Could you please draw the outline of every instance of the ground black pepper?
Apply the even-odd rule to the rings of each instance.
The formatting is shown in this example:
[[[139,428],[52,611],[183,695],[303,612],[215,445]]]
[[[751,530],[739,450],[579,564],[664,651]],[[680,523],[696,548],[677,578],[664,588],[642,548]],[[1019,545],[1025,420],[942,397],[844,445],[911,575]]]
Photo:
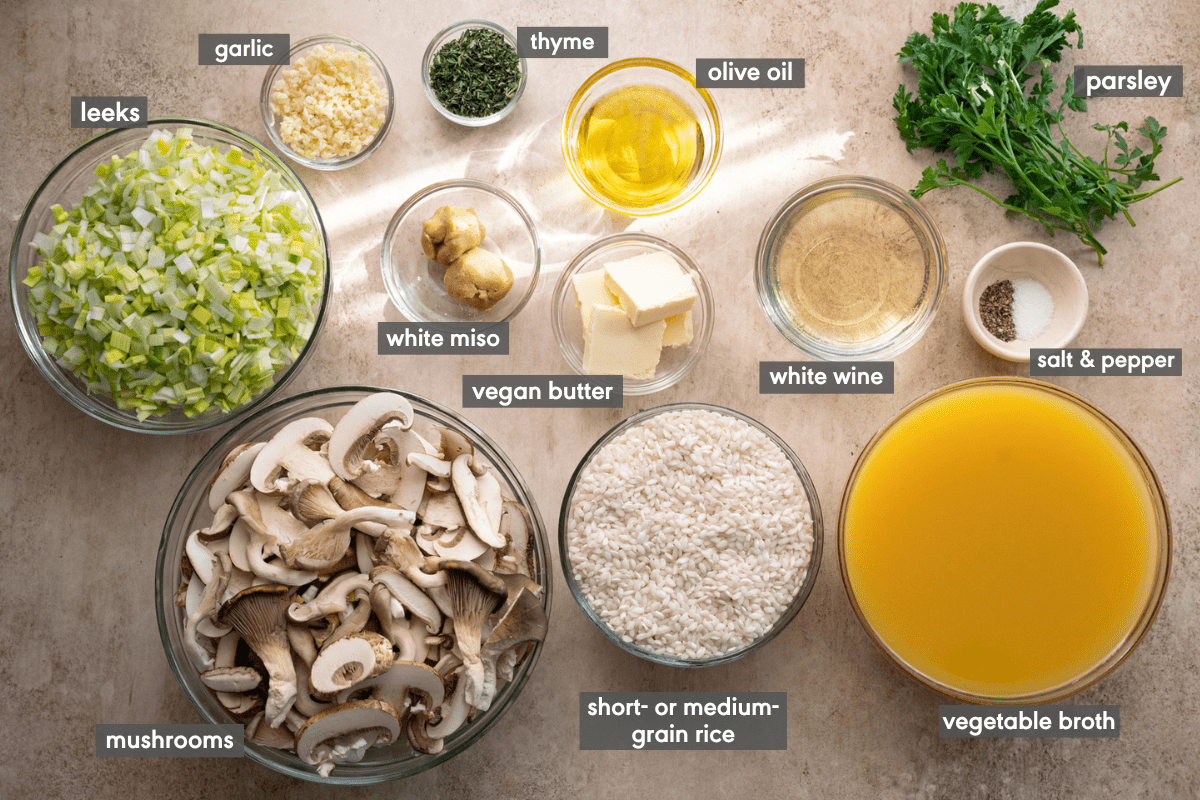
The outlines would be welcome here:
[[[1003,279],[988,286],[980,298],[979,304],[981,319],[984,326],[995,337],[1006,342],[1016,339],[1012,308],[1014,292],[1012,281]]]

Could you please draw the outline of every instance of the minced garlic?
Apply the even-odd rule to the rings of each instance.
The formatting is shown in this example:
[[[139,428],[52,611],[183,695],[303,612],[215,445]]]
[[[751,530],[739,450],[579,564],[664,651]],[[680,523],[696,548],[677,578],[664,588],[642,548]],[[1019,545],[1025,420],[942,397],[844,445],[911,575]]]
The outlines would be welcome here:
[[[387,112],[388,98],[373,74],[371,61],[365,54],[348,51],[335,51],[331,45],[314,48],[311,54],[296,60],[291,68],[284,70],[273,88],[271,109],[280,120],[280,137],[296,154],[311,158],[339,158],[353,155],[369,144],[378,132]]]

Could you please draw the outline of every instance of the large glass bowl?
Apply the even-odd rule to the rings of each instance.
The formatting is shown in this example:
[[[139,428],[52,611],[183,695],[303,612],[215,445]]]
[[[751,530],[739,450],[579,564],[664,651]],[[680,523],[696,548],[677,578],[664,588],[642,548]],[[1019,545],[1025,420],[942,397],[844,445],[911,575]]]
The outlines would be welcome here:
[[[369,394],[388,390],[406,396],[416,412],[414,428],[421,430],[430,425],[440,425],[462,433],[475,445],[477,456],[493,466],[506,494],[520,502],[528,511],[534,580],[544,588],[542,603],[548,617],[551,604],[551,578],[548,567],[550,557],[544,525],[531,492],[514,465],[487,435],[455,412],[407,392],[366,386],[343,386],[306,392],[261,409],[224,435],[191,471],[176,497],[163,530],[156,563],[155,592],[159,632],[170,668],[186,696],[206,723],[223,724],[236,723],[201,679],[183,644],[185,619],[172,598],[181,581],[180,563],[190,531],[208,525],[213,517],[206,496],[225,454],[238,443],[268,440],[275,432],[296,419],[317,415],[335,423],[350,407]],[[294,754],[245,742],[246,756],[281,774],[332,785],[364,785],[384,782],[414,775],[452,758],[482,737],[513,705],[536,665],[544,644],[538,643],[515,671],[511,682],[497,689],[492,707],[445,740],[443,751],[435,755],[416,754],[408,746],[406,737],[390,747],[373,747],[360,764],[339,764],[328,778],[320,778],[315,768],[300,761]]]
[[[932,323],[946,290],[947,250],[937,226],[922,205],[903,190],[883,181],[859,175],[819,180],[787,199],[768,221],[757,250],[756,281],[759,301],[769,319],[788,341],[812,357],[825,360],[885,360],[896,356],[916,343]]]
[[[270,140],[286,156],[297,163],[315,170],[330,171],[344,169],[362,162],[380,147],[389,132],[395,112],[395,96],[390,76],[383,62],[370,48],[351,38],[333,35],[325,35],[304,39],[294,44],[289,51],[289,63],[273,65],[268,69],[260,93],[260,108],[264,126]],[[314,157],[301,154],[293,150],[284,140],[281,133],[282,118],[276,114],[271,100],[275,85],[297,60],[309,56],[318,47],[330,47],[336,53],[348,52],[365,58],[369,66],[369,71],[379,87],[387,93],[387,109],[379,128],[371,140],[358,150],[345,156],[333,157]]]
[[[671,387],[686,377],[705,352],[714,326],[715,304],[710,287],[694,260],[678,247],[657,236],[641,233],[619,233],[598,240],[577,254],[560,275],[555,287],[551,308],[552,326],[563,357],[576,373],[585,375],[583,325],[573,286],[573,279],[576,275],[603,268],[605,264],[656,252],[665,252],[673,256],[692,277],[698,296],[691,310],[693,321],[693,337],[690,344],[676,347],[663,347],[654,377],[648,380],[623,378],[623,394],[630,396],[650,394]]]
[[[870,638],[896,666],[927,687],[960,701],[987,704],[1028,704],[1060,701],[1108,675],[1134,650],[1152,624],[1164,595],[1171,563],[1172,539],[1166,502],[1154,469],[1130,436],[1092,404],[1065,389],[1029,378],[972,379],[939,389],[912,403],[879,431],[863,449],[846,484],[839,517],[838,547],[842,578],[853,609]]]
[[[31,197],[16,228],[11,251],[9,283],[18,335],[27,353],[45,379],[71,404],[95,419],[128,431],[161,434],[188,433],[212,428],[238,418],[265,404],[298,371],[312,348],[320,331],[331,286],[327,235],[315,202],[298,176],[285,162],[250,136],[217,123],[185,118],[159,118],[149,120],[147,128],[112,129],[83,143],[52,170]],[[86,383],[62,367],[43,349],[29,301],[29,289],[22,283],[31,268],[41,259],[31,244],[36,233],[49,229],[54,223],[53,205],[69,208],[79,203],[86,189],[95,179],[95,167],[115,155],[122,158],[139,148],[155,128],[173,132],[180,128],[191,128],[194,140],[202,146],[217,146],[224,153],[232,146],[261,157],[264,164],[280,173],[286,186],[300,195],[311,224],[317,232],[325,260],[322,296],[316,311],[314,330],[295,361],[276,372],[272,386],[227,413],[214,406],[190,418],[179,411],[139,420],[135,412],[119,409],[109,396],[88,393]]]
[[[699,403],[681,403],[660,406],[633,415],[609,430],[588,450],[573,473],[566,490],[561,508],[558,535],[560,564],[573,598],[588,619],[610,641],[622,650],[653,663],[674,667],[699,668],[725,664],[742,658],[768,644],[796,617],[811,593],[821,564],[823,545],[823,517],[815,486],[801,460],[783,439],[757,420],[725,407]],[[795,588],[795,593],[789,606],[766,632],[751,642],[737,649],[704,658],[678,658],[648,650],[626,641],[607,624],[589,603],[577,581],[571,564],[568,526],[577,488],[584,470],[606,445],[622,434],[663,413],[688,410],[707,411],[732,417],[760,430],[780,449],[794,470],[807,499],[812,523],[812,548],[807,571]]]
[[[651,58],[632,58],[612,63],[596,71],[576,92],[565,111],[561,134],[561,147],[568,171],[575,182],[588,196],[601,205],[619,213],[636,217],[662,214],[681,207],[700,193],[715,173],[722,152],[723,138],[720,117],[715,103],[707,90],[696,87],[694,77],[685,69],[667,61]],[[589,114],[598,102],[618,91],[639,85],[669,92],[685,104],[695,118],[702,142],[687,182],[678,193],[649,205],[632,204],[608,193],[589,176],[581,161],[579,146],[580,133],[589,118]]]

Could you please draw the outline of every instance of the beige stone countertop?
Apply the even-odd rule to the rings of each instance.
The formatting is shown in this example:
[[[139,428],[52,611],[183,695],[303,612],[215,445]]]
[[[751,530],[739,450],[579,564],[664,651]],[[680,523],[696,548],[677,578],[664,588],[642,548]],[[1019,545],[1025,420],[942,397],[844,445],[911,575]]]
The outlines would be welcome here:
[[[10,242],[24,204],[50,170],[90,134],[70,127],[67,106],[72,95],[148,95],[151,115],[188,115],[216,120],[264,139],[258,100],[265,67],[197,67],[197,33],[232,31],[347,35],[373,47],[392,73],[398,108],[389,137],[366,164],[331,174],[298,168],[326,220],[333,261],[333,294],[320,339],[286,394],[343,383],[396,386],[460,410],[463,373],[568,373],[549,325],[553,279],[576,252],[596,237],[626,229],[661,234],[696,258],[717,296],[716,324],[707,353],[686,380],[656,395],[627,399],[622,410],[468,410],[465,415],[496,439],[529,483],[552,533],[569,476],[591,443],[636,410],[694,400],[723,405],[762,420],[792,445],[815,480],[827,531],[821,572],[805,609],[773,643],[739,662],[705,670],[673,670],[644,663],[609,644],[573,603],[555,559],[553,612],[546,647],[520,702],[473,748],[430,771],[397,783],[334,793],[357,797],[530,798],[744,797],[859,798],[1200,798],[1200,383],[1192,360],[1199,351],[1200,129],[1194,83],[1200,72],[1200,2],[1074,2],[1087,49],[1069,52],[1066,64],[1183,64],[1186,97],[1097,101],[1069,130],[1086,152],[1103,146],[1090,124],[1154,116],[1169,129],[1158,172],[1185,181],[1133,208],[1136,229],[1121,221],[1104,225],[1105,267],[1076,239],[1012,218],[968,188],[937,190],[923,201],[947,240],[950,278],[941,311],[923,339],[895,360],[895,393],[881,396],[760,396],[757,362],[803,358],[766,320],[753,285],[754,256],[763,225],[785,198],[819,178],[860,173],[912,188],[932,153],[907,153],[892,121],[892,94],[915,76],[894,58],[910,31],[928,31],[931,12],[951,12],[950,0],[714,2],[367,2],[149,3],[10,0],[3,4],[0,241]],[[1092,307],[1076,346],[1183,348],[1184,378],[1054,378],[1101,407],[1136,439],[1160,475],[1174,525],[1174,562],[1165,601],[1150,633],[1124,665],[1069,702],[1121,705],[1120,739],[938,739],[936,712],[944,699],[899,672],[872,644],[852,611],[839,575],[835,536],[840,495],[855,458],[875,431],[910,401],[942,385],[977,376],[1029,374],[984,352],[969,335],[959,308],[966,274],[983,252],[1017,239],[1052,243],[1077,262],[1085,275]],[[165,437],[127,433],[92,420],[67,403],[38,373],[17,340],[5,291],[0,404],[0,710],[0,797],[329,797],[330,789],[279,775],[249,760],[96,759],[93,727],[100,723],[201,723],[168,668],[154,617],[154,563],[165,517],[186,474],[222,432]],[[726,133],[721,167],[698,200],[665,216],[633,221],[604,211],[579,192],[564,168],[557,139],[566,102],[603,60],[533,60],[525,96],[507,120],[487,129],[460,129],[435,113],[422,94],[418,66],[429,39],[448,23],[467,18],[491,19],[505,26],[607,25],[611,59],[651,55],[693,68],[697,57],[804,57],[807,85],[804,90],[717,90]],[[383,357],[376,354],[376,322],[401,319],[385,295],[378,262],[383,229],[399,204],[430,182],[466,176],[496,183],[528,204],[542,236],[545,266],[535,296],[512,324],[509,357]],[[784,691],[788,693],[788,750],[766,752],[580,752],[579,691]],[[1007,11],[1022,17],[1035,3],[1018,0]]]

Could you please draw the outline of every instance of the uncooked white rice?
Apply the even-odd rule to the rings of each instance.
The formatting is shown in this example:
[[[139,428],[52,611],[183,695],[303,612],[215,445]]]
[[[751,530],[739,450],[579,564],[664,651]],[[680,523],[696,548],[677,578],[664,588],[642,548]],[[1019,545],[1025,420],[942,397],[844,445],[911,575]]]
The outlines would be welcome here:
[[[761,430],[735,417],[710,411],[680,410],[661,413],[629,429],[601,448],[581,473],[568,518],[567,549],[575,580],[594,611],[623,640],[659,655],[701,660],[742,648],[764,634],[787,609],[806,576],[813,544],[811,511],[802,485],[785,453]]]

